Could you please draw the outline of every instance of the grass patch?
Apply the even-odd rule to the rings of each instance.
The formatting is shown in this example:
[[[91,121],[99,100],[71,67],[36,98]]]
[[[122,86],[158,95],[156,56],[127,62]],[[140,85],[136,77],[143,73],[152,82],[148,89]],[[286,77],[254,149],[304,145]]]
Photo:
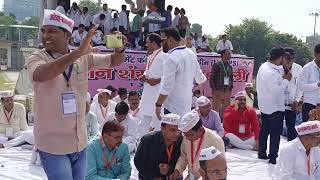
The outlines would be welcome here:
[[[9,80],[5,74],[6,73],[0,72],[0,91],[5,90],[14,90],[14,83]]]

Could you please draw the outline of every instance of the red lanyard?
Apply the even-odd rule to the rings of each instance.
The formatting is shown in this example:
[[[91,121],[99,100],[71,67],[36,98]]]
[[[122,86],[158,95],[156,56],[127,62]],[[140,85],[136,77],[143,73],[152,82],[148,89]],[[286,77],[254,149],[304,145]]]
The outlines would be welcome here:
[[[157,51],[159,52],[156,52],[156,53],[153,57],[148,63],[147,66],[147,70],[150,69],[150,68],[158,54],[160,53],[162,49],[161,48]]]
[[[100,105],[101,112],[104,119],[106,119],[107,112],[108,108],[108,106],[106,107],[106,111],[104,113],[102,106]]]
[[[169,164],[172,158],[172,155],[174,144],[170,145],[170,146],[166,148],[166,152],[168,157],[168,164]]]
[[[12,116],[13,112],[13,110],[12,110],[9,112],[6,111],[5,108],[3,108],[6,118],[8,122],[9,125],[10,121],[10,120]]]
[[[194,154],[194,149],[193,140],[191,143],[191,164],[193,168],[193,166],[195,157],[196,157],[200,150],[201,146],[203,142],[204,134],[206,132],[203,132],[202,136],[201,134],[200,140],[198,144],[197,151],[196,149],[196,154]]]
[[[113,153],[111,157],[110,161],[108,161],[107,156],[103,149],[104,145],[104,143],[102,138],[102,136],[100,140],[101,148],[104,158],[104,162],[106,169],[110,169],[112,164],[112,162],[116,160],[115,155],[116,152]]]

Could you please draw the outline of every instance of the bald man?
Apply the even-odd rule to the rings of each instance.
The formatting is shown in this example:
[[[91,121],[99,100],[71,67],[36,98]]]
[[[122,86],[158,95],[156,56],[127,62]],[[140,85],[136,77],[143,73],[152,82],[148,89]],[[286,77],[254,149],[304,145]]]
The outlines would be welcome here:
[[[222,180],[226,179],[227,175],[227,170],[228,170],[225,156],[217,149],[215,147],[211,146],[212,147],[206,148],[201,150],[199,161],[200,165],[199,173],[201,174],[203,180]]]

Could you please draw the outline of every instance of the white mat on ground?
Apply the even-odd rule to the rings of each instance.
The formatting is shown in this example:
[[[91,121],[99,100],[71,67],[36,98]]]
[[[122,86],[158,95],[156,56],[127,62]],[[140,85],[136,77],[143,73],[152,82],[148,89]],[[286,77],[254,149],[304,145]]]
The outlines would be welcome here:
[[[25,150],[20,147],[14,147],[16,148],[4,149],[0,149],[0,180],[42,180],[47,179],[43,170],[42,167],[30,164],[30,160],[32,152],[31,150]],[[253,151],[247,151],[236,149],[228,149],[226,153],[228,164],[230,170],[228,174],[228,180],[240,180],[238,179],[255,180],[257,179],[262,180],[271,180],[271,174],[273,170],[274,166],[267,163],[267,160],[261,160],[257,158],[257,152]],[[131,155],[131,164],[133,168],[130,180],[138,180],[137,175],[138,173],[134,166],[133,161],[133,155]],[[286,142],[283,140],[281,140],[281,145]]]

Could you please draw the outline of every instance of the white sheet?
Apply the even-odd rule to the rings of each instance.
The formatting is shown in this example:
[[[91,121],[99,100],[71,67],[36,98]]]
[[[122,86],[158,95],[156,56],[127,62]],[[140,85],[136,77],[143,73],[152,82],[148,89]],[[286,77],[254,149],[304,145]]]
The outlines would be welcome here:
[[[243,179],[250,180],[271,180],[271,174],[274,168],[274,165],[268,164],[266,160],[261,160],[257,158],[257,151],[248,151],[236,149],[227,149],[226,155],[229,169],[228,176],[228,180],[239,180]],[[20,147],[14,147],[16,148],[4,149],[0,149],[0,180],[42,180],[47,179],[42,167],[30,164],[30,160],[32,152],[31,150],[25,150]],[[137,171],[135,168],[133,161],[133,155],[131,155],[131,164],[133,168],[130,180],[138,180]],[[286,140],[281,139],[281,146]]]

